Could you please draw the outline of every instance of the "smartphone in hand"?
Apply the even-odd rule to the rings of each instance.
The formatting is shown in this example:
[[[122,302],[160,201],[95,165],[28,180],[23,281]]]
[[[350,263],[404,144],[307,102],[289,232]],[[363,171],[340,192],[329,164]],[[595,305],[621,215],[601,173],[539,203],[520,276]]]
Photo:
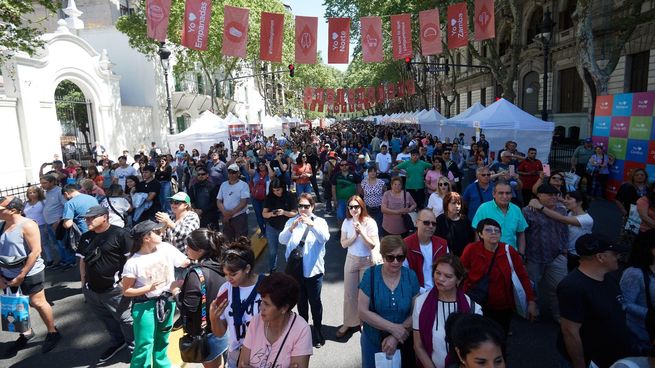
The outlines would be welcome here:
[[[226,288],[226,290],[219,294],[216,299],[217,305],[221,305],[223,302],[223,301],[227,300],[228,293]]]
[[[543,171],[545,176],[550,177],[551,175],[551,170],[549,164],[543,164]]]

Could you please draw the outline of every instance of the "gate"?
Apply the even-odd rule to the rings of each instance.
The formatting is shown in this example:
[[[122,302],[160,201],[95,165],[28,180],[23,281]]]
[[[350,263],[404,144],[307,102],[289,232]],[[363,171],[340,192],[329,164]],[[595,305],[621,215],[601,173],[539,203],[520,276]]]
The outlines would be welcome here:
[[[61,97],[57,96],[55,100],[57,120],[59,121],[61,128],[60,142],[64,163],[73,158],[79,162],[85,161],[86,162],[92,158],[91,151],[95,141],[95,128],[94,124],[92,104],[90,100],[83,98],[72,98],[68,96]]]

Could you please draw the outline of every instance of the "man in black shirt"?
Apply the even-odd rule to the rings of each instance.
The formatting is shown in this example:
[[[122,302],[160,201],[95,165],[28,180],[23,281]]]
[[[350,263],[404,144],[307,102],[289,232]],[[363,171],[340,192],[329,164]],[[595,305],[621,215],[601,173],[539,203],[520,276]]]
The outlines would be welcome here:
[[[192,207],[199,216],[200,220],[200,227],[205,228],[209,228],[218,231],[218,225],[219,213],[217,208],[215,199],[218,193],[219,187],[213,184],[208,178],[208,171],[201,167],[199,167],[196,172],[197,180],[190,188],[188,194],[190,198]]]
[[[89,231],[83,234],[80,240],[76,255],[80,258],[80,273],[82,288],[86,302],[105,326],[111,340],[106,351],[100,357],[97,363],[105,363],[126,346],[133,350],[134,340],[131,311],[131,299],[123,296],[123,291],[120,282],[122,269],[132,246],[132,241],[127,230],[108,223],[108,209],[101,206],[92,206],[84,216]]]
[[[156,222],[155,215],[161,208],[159,199],[159,195],[161,190],[161,185],[154,177],[155,168],[151,165],[146,165],[143,169],[143,181],[139,182],[136,187],[136,193],[148,193],[147,201],[149,201],[153,204],[149,208],[142,213],[138,220],[140,222],[149,219]]]
[[[572,368],[587,368],[592,361],[601,368],[607,368],[619,359],[630,356],[637,356],[635,339],[626,325],[626,316],[622,303],[622,295],[617,280],[605,276],[609,273],[618,270],[618,258],[622,248],[590,234],[580,236],[576,242],[576,250],[580,258],[580,265],[560,282],[557,291],[561,317],[560,321],[564,347],[563,356],[569,359]]]

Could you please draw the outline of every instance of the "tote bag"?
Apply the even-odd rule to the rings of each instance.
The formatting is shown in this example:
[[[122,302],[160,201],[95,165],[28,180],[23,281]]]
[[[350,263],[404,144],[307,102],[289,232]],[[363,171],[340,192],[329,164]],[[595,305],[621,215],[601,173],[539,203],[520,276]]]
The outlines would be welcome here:
[[[519,315],[524,318],[527,318],[528,312],[528,306],[527,295],[514,268],[512,260],[509,251],[509,245],[506,244],[505,247],[506,254],[512,273],[511,278],[513,286],[513,292],[515,303],[516,310]]]
[[[14,294],[7,288],[8,293],[6,293],[0,297],[1,325],[3,331],[10,332],[21,333],[28,332],[30,328],[29,301],[29,297],[21,294],[20,289]]]

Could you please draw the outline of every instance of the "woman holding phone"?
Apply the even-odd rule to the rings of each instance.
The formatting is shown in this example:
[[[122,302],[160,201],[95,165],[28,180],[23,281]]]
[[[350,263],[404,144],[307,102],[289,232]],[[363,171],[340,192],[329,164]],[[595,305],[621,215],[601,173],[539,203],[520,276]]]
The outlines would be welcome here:
[[[266,222],[266,237],[268,242],[269,260],[269,273],[275,272],[277,268],[277,256],[279,244],[279,234],[283,229],[288,219],[297,216],[297,212],[296,199],[286,189],[286,185],[278,178],[273,178],[270,183],[269,188],[269,192],[266,197],[262,214]]]

